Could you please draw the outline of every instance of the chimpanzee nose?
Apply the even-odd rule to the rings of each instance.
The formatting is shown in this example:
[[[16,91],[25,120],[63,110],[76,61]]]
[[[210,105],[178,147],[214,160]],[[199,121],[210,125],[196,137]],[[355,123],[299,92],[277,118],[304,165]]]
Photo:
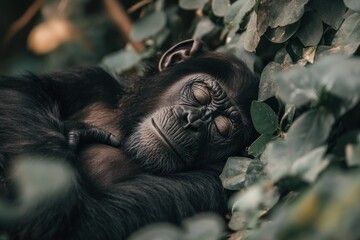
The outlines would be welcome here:
[[[181,106],[177,108],[176,108],[175,112],[179,119],[182,125],[185,129],[189,129],[191,130],[198,131],[205,123],[202,119],[203,115],[203,111],[197,108],[188,106]]]

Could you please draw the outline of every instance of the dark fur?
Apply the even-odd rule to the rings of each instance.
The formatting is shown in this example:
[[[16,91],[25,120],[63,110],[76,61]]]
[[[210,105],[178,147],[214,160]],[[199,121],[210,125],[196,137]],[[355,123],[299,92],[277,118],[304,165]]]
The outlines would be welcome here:
[[[13,158],[17,155],[27,153],[40,153],[46,156],[56,156],[69,161],[77,171],[77,182],[66,195],[66,199],[61,199],[45,205],[20,221],[10,231],[13,239],[125,239],[131,232],[148,223],[163,221],[178,223],[184,218],[203,211],[225,212],[227,196],[218,177],[224,164],[223,158],[219,163],[203,164],[193,168],[165,175],[158,175],[145,172],[130,160],[132,156],[127,156],[122,150],[98,144],[81,146],[75,154],[69,147],[67,140],[68,123],[86,120],[91,124],[102,128],[119,136],[124,140],[128,137],[141,119],[151,111],[159,95],[177,79],[193,72],[204,72],[225,80],[229,78],[243,79],[238,83],[243,84],[241,98],[235,99],[247,115],[251,100],[257,97],[257,82],[243,64],[230,57],[209,53],[160,73],[150,74],[134,83],[133,87],[125,90],[118,82],[100,68],[90,68],[64,73],[58,73],[38,76],[28,75],[21,77],[0,77],[0,169],[2,177],[6,177]],[[239,146],[239,151],[248,143],[252,133],[251,125],[244,132],[244,140]],[[229,87],[239,89],[238,85]],[[6,184],[2,192],[6,192]]]

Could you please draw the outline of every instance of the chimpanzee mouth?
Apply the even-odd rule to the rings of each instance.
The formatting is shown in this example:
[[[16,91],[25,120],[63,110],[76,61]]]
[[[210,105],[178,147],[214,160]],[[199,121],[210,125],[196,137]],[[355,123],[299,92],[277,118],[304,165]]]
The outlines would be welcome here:
[[[167,147],[168,148],[185,164],[185,166],[187,165],[185,160],[183,159],[181,155],[178,151],[173,145],[169,139],[168,139],[155,122],[153,118],[151,118],[151,121],[153,128],[154,131],[160,139]]]

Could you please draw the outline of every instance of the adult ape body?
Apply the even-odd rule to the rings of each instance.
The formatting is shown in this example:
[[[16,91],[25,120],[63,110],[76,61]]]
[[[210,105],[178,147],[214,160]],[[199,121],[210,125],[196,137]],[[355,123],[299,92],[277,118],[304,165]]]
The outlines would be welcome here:
[[[101,69],[95,68],[38,76],[30,75],[23,77],[0,77],[0,176],[6,180],[2,192],[6,192],[8,184],[6,179],[14,158],[21,154],[33,153],[65,159],[73,165],[77,172],[77,182],[66,195],[66,199],[60,199],[41,207],[21,221],[10,231],[14,239],[124,239],[128,234],[147,223],[162,221],[179,222],[184,218],[201,211],[223,212],[226,208],[226,197],[218,177],[224,162],[228,156],[239,153],[248,143],[253,131],[248,114],[251,101],[257,97],[258,83],[256,79],[243,63],[231,56],[203,51],[198,41],[190,40],[179,43],[167,51],[160,60],[158,70],[153,69],[143,78],[136,80],[133,86],[123,86]]]

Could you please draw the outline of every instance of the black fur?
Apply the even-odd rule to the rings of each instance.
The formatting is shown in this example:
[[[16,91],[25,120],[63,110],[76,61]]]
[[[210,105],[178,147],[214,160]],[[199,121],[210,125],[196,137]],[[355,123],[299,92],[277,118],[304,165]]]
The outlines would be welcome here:
[[[68,143],[68,133],[77,121],[81,122],[86,117],[93,119],[88,112],[105,109],[104,117],[99,113],[102,127],[117,126],[122,141],[127,138],[144,115],[152,111],[159,95],[177,79],[193,72],[204,72],[214,75],[220,79],[232,78],[241,79],[240,83],[244,85],[241,99],[236,99],[238,104],[248,111],[251,99],[257,98],[257,82],[248,70],[239,62],[230,57],[210,53],[179,65],[174,68],[139,80],[131,87],[124,89],[121,84],[100,68],[87,68],[65,73],[57,73],[37,76],[29,74],[21,77],[0,77],[0,177],[7,178],[13,157],[21,154],[33,153],[65,159],[73,165],[77,175],[76,182],[66,194],[65,199],[61,198],[40,207],[9,229],[12,239],[75,239],[125,239],[131,232],[148,223],[163,221],[178,223],[184,218],[203,211],[213,211],[223,214],[226,210],[227,195],[222,186],[219,178],[224,162],[200,165],[195,168],[163,175],[158,175],[145,172],[138,166],[133,167],[130,157],[120,151],[115,153],[121,157],[112,159],[105,158],[103,164],[112,164],[119,160],[123,161],[121,167],[112,171],[123,172],[129,171],[110,184],[100,185],[94,178],[103,178],[112,166],[92,175],[92,170],[102,167],[96,158],[91,162],[87,155],[82,153],[94,146],[81,146],[75,153]],[[246,140],[253,134],[250,126],[246,133]],[[2,192],[6,192],[9,181],[2,188]],[[236,88],[240,86],[230,86]]]

